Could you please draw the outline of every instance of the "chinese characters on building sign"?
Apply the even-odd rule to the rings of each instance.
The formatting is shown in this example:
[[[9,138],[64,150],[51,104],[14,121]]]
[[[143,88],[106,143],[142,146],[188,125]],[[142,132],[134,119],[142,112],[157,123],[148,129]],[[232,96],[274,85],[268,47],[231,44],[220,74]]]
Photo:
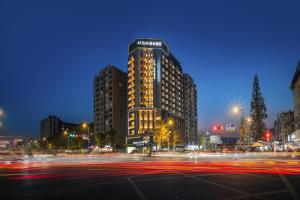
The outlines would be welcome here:
[[[158,41],[137,41],[137,45],[142,45],[157,46],[162,46],[162,42]]]

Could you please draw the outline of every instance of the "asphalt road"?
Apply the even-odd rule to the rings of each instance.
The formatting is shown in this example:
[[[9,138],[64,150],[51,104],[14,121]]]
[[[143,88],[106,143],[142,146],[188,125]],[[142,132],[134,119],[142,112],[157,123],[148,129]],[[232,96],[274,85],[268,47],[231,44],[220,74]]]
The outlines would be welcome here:
[[[300,160],[298,154],[285,153],[281,154],[251,154],[160,154],[150,158],[138,155],[134,156],[128,156],[120,154],[116,154],[101,156],[71,156],[41,157],[29,158],[19,162],[4,161],[0,162],[0,199],[81,199],[85,200],[92,199],[121,199],[140,200],[181,199],[185,200],[202,199],[292,199],[300,199]]]

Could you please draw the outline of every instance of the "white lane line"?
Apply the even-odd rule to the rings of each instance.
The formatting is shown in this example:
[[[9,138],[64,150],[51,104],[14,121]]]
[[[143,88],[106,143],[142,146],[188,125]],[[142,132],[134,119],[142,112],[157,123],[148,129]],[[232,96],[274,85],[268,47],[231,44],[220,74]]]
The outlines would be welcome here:
[[[229,190],[233,191],[237,193],[243,194],[243,196],[250,196],[260,199],[266,200],[267,198],[262,197],[258,196],[257,196],[254,194],[252,194],[245,192],[244,191],[229,187],[221,184],[206,180],[200,178],[195,176],[190,175],[183,173],[179,173],[181,172],[173,171],[175,172],[182,175],[193,179],[201,182],[213,185]]]
[[[129,178],[127,179],[131,186],[132,186],[134,190],[141,200],[147,200],[147,199],[137,185],[131,178]]]
[[[292,185],[283,174],[279,174],[279,175],[281,179],[284,183],[286,187],[289,191],[290,193],[293,197],[293,199],[300,199],[300,197],[296,190],[295,189]]]
[[[282,189],[284,190],[279,190],[266,192],[260,193],[256,193],[252,195],[245,195],[241,196],[231,197],[222,198],[221,200],[230,200],[239,199],[243,199],[248,198],[254,195],[257,196],[268,195],[280,193],[287,192],[289,191],[286,189]]]

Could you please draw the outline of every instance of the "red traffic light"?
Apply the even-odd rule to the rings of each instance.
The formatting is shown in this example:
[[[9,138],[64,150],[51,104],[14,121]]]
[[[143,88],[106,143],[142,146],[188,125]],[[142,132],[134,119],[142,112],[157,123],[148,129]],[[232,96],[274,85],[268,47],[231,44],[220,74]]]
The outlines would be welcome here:
[[[269,130],[267,130],[265,134],[266,140],[269,141],[271,137],[271,134]]]
[[[225,128],[221,125],[217,125],[213,127],[213,130],[216,131],[223,131],[224,129]]]

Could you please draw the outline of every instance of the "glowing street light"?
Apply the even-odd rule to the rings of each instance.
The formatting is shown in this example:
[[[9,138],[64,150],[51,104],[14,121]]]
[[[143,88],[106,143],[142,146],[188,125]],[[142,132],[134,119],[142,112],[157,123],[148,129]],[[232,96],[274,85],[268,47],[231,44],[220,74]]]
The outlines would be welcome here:
[[[88,125],[86,125],[88,124],[84,122],[82,125],[82,128],[87,128]]]
[[[171,126],[173,126],[174,125],[174,121],[171,119],[168,120],[168,125]]]
[[[3,109],[1,107],[0,109],[0,118],[2,118],[5,114]]]
[[[233,105],[231,109],[231,112],[236,115],[239,114],[243,115],[242,116],[241,121],[242,119],[242,123],[241,128],[242,129],[241,138],[242,143],[244,144],[245,140],[245,121],[244,112],[243,108],[239,105]],[[252,119],[248,118],[246,120],[247,122],[251,122],[249,121]]]
[[[239,106],[236,105],[231,108],[233,109],[231,109],[233,114],[237,114],[240,113],[241,109]]]
[[[251,117],[247,117],[246,121],[249,123],[253,122],[252,121]]]

